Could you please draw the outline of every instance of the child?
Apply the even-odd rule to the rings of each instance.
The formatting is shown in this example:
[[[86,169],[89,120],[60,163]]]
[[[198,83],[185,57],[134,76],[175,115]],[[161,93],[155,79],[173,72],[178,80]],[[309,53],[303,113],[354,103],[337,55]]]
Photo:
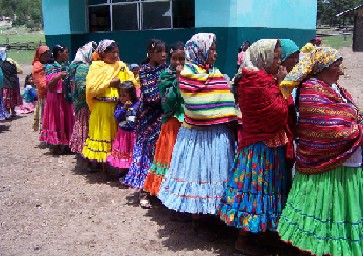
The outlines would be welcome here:
[[[161,131],[156,146],[154,161],[150,169],[144,185],[144,190],[148,191],[152,195],[157,195],[162,181],[167,171],[168,171],[172,153],[176,139],[180,126],[180,122],[183,122],[184,118],[183,100],[179,92],[177,79],[184,66],[185,60],[184,43],[178,42],[171,47],[170,54],[170,66],[163,72],[161,74],[159,78],[159,91],[163,110]]]
[[[137,113],[136,132],[136,140],[133,155],[132,164],[125,178],[125,184],[133,188],[140,189],[144,188],[144,182],[154,157],[156,142],[160,133],[162,109],[158,86],[158,79],[160,74],[167,67],[165,63],[166,59],[166,46],[165,42],[155,39],[149,41],[147,49],[147,57],[140,69],[141,103]],[[140,197],[140,206],[143,208],[151,208],[147,193],[141,190]]]
[[[20,106],[20,110],[18,112],[21,114],[26,114],[34,112],[36,105],[37,98],[37,94],[35,90],[34,80],[33,79],[32,74],[30,74],[26,76],[25,80],[23,100],[23,104]]]
[[[124,181],[120,179],[124,174],[124,169],[130,168],[135,139],[135,120],[136,112],[139,106],[139,101],[136,95],[136,91],[134,86],[131,81],[126,81],[121,83],[119,89],[119,102],[116,107],[114,112],[114,116],[118,124],[118,130],[115,137],[112,147],[112,152],[107,158],[107,163],[108,161],[112,167],[120,168],[119,176],[120,182]]]
[[[140,97],[141,92],[140,91],[140,84],[139,69],[140,69],[138,64],[131,64],[130,66],[130,70],[134,75],[134,76],[136,83],[134,83],[134,85],[136,89],[137,96]]]
[[[93,60],[86,78],[86,101],[91,112],[90,116],[88,137],[82,151],[82,155],[86,158],[92,161],[96,161],[100,163],[106,163],[107,156],[111,153],[111,148],[117,129],[117,123],[113,116],[114,111],[119,97],[117,88],[120,86],[120,72],[124,72],[131,73],[129,79],[133,79],[132,73],[128,70],[125,63],[119,60],[119,51],[118,44],[112,40],[105,39],[100,42],[96,50],[101,60],[95,61]],[[127,77],[126,73],[123,77]]]

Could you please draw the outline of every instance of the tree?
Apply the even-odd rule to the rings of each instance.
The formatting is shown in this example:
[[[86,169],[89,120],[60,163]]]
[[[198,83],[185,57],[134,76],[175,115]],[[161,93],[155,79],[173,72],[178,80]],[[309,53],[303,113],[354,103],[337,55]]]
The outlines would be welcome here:
[[[318,0],[317,5],[318,10],[317,15],[318,13],[317,17],[321,24],[330,25],[330,26],[343,25],[347,25],[343,23],[352,23],[352,20],[348,18],[349,19],[345,19],[342,17],[336,17],[336,14],[355,7],[362,3],[362,0]]]

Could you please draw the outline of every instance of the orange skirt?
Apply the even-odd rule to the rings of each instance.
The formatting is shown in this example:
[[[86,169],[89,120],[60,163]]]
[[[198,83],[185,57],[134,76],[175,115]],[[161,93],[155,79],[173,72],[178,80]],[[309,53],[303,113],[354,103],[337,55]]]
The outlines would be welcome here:
[[[161,183],[167,171],[168,171],[172,156],[173,149],[175,144],[178,132],[181,125],[177,118],[173,117],[166,122],[162,125],[160,134],[157,142],[155,151],[154,160],[151,166],[144,184],[144,190],[148,191],[152,195],[157,195],[159,191]]]

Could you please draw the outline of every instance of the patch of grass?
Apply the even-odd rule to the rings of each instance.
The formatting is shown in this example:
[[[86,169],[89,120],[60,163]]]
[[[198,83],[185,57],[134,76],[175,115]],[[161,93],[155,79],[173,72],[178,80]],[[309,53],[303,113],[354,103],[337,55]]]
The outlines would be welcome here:
[[[5,35],[1,35],[0,38],[0,45],[7,43],[13,43],[18,42],[22,43],[31,42],[38,43],[41,41],[44,45],[45,43],[45,36],[44,34],[36,33],[29,33],[27,34]],[[10,49],[8,52],[8,56],[16,61],[20,64],[31,64],[32,61],[34,57],[34,50],[20,50]]]
[[[337,35],[335,36],[329,36],[321,37],[323,41],[322,44],[325,46],[329,46],[334,48],[337,49],[344,47],[351,47],[352,45],[352,35],[348,35],[346,36],[346,40],[344,40],[344,36],[342,35]]]

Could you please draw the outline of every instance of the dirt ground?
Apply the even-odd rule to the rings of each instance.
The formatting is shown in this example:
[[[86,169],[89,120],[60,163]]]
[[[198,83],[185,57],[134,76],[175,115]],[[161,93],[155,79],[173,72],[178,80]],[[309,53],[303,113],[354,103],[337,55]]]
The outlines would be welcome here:
[[[48,149],[40,146],[38,133],[31,131],[33,115],[22,115],[11,121],[0,123],[0,256],[24,255],[142,255],[233,255],[234,230],[219,228],[221,237],[213,243],[203,241],[193,233],[190,222],[183,223],[170,220],[170,212],[156,201],[154,209],[142,210],[137,203],[137,193],[131,189],[119,189],[115,170],[110,169],[107,176],[101,172],[89,173],[82,170],[77,163],[77,159],[75,155],[53,156]],[[341,84],[351,92],[359,105],[363,108],[363,53],[353,53],[348,47],[341,50],[343,55],[346,75],[341,78]],[[31,66],[23,66],[25,74],[30,73]],[[22,75],[20,81],[25,81]],[[218,221],[211,224],[218,225]]]

